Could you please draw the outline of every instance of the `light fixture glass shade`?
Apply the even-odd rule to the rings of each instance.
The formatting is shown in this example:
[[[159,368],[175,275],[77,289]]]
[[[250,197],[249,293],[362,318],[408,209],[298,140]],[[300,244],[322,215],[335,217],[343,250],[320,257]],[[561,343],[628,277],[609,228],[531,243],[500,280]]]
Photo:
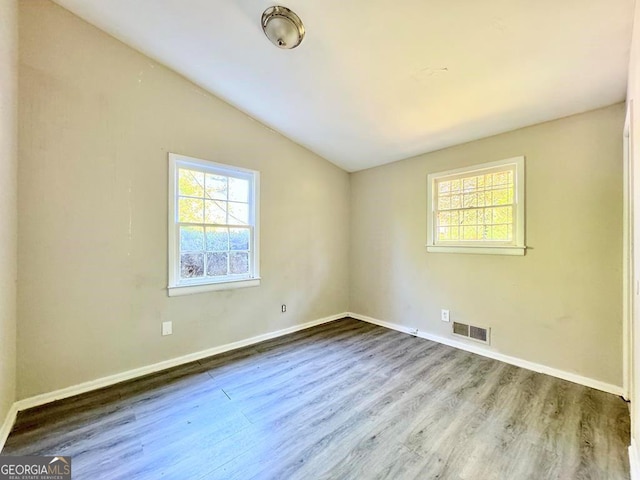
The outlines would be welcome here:
[[[297,47],[301,42],[304,37],[305,32],[304,27],[299,17],[293,12],[286,7],[278,6],[274,6],[265,10],[262,16],[262,25],[264,33],[274,45],[284,49],[291,49]]]

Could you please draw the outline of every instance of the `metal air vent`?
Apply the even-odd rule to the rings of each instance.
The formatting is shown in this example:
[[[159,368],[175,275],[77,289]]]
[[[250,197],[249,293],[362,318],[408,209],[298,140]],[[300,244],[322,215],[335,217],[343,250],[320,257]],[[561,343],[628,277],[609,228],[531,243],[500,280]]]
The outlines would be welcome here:
[[[452,327],[452,332],[454,335],[464,337],[469,339],[487,344],[491,343],[490,342],[490,329],[476,326],[469,325],[457,322],[453,322]]]

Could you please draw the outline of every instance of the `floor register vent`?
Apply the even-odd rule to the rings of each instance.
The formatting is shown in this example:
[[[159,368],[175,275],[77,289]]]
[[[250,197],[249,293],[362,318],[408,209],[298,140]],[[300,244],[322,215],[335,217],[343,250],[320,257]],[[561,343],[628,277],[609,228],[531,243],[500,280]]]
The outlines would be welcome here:
[[[487,344],[491,343],[490,342],[490,329],[465,324],[457,322],[453,322],[453,334],[459,336],[460,336]]]

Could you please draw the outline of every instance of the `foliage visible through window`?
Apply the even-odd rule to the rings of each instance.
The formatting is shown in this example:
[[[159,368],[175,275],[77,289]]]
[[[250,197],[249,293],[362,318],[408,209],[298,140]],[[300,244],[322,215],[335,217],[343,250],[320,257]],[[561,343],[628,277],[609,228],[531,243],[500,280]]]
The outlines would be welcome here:
[[[448,180],[436,180],[437,190],[437,241],[460,240],[466,241],[485,240],[508,242],[513,240],[514,197],[514,175],[512,170],[505,170],[496,172]]]
[[[255,270],[254,205],[254,172],[238,170],[213,164],[178,161],[174,167],[174,175],[178,178],[174,197],[176,248],[174,283],[180,285],[215,283],[252,278]]]
[[[518,217],[523,214],[523,183],[518,176],[524,167],[523,158],[514,159],[482,165],[472,168],[429,175],[430,189],[430,236],[428,246],[512,246],[524,247],[523,238],[523,218]]]

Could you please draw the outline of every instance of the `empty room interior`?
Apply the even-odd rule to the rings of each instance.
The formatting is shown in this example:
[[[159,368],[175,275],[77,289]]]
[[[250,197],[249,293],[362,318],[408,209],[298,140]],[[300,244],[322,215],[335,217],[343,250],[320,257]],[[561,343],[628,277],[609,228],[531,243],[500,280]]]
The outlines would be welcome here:
[[[0,0],[0,478],[22,479],[36,463],[56,469],[59,479],[263,479],[640,480],[640,117],[640,8],[631,0],[350,1],[176,0]]]

